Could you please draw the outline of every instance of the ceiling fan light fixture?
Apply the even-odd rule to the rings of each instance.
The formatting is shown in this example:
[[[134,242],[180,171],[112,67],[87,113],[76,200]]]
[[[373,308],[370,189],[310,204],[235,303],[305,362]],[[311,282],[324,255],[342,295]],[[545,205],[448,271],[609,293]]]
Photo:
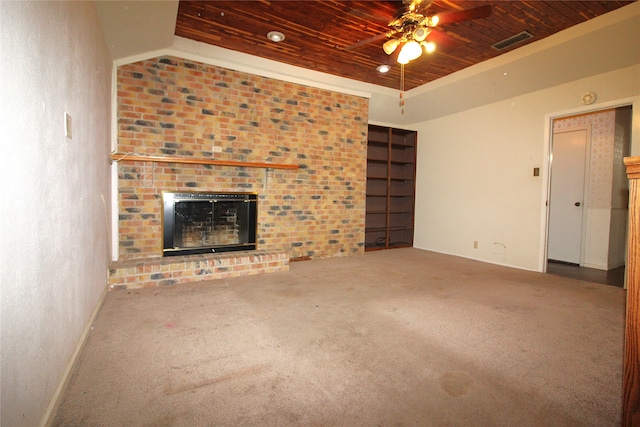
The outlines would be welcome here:
[[[428,28],[424,27],[417,27],[413,32],[413,39],[418,42],[423,42],[427,37],[429,33],[430,32]]]
[[[278,31],[271,31],[267,33],[267,38],[273,42],[277,43],[282,41],[285,39],[285,35],[282,33]]]
[[[433,53],[436,49],[436,47],[435,43],[431,42],[422,42],[421,45],[424,49],[426,53]]]
[[[430,27],[434,27],[438,25],[439,21],[439,17],[436,15],[435,15],[428,18],[428,26]]]
[[[383,48],[384,52],[388,55],[390,55],[395,51],[398,46],[400,42],[398,39],[389,39],[383,44]]]
[[[414,40],[409,40],[403,45],[397,58],[397,62],[401,64],[406,64],[411,61],[421,56],[422,52],[422,48],[419,43]]]

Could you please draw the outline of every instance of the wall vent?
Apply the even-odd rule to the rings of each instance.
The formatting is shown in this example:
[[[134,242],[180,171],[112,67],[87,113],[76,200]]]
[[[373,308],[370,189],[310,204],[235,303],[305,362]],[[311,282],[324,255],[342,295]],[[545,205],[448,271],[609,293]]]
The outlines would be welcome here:
[[[524,32],[519,33],[508,38],[498,42],[492,45],[493,48],[497,50],[503,50],[508,48],[525,40],[532,38],[533,36],[532,34],[526,31],[522,31]]]

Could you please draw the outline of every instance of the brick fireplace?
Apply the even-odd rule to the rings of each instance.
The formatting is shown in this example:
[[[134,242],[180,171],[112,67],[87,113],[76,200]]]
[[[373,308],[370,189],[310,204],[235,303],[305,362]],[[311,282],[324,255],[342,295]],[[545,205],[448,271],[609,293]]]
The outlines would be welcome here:
[[[237,192],[258,194],[257,250],[265,256],[284,252],[287,259],[316,258],[362,254],[364,250],[364,220],[366,181],[366,146],[368,99],[263,77],[169,56],[164,56],[118,67],[118,153],[124,154],[118,160],[119,259],[112,271],[112,276],[120,275],[116,266],[154,264],[162,255],[162,192]],[[189,159],[190,163],[138,161],[135,155]],[[271,168],[270,164],[297,165],[297,169]],[[230,161],[229,165],[207,163],[213,160]],[[249,166],[234,166],[233,162],[245,162]]]

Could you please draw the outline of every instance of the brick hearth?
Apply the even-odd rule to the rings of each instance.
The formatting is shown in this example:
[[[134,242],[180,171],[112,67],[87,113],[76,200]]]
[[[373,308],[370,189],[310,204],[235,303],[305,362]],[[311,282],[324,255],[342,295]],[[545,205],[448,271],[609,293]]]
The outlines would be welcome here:
[[[256,251],[228,252],[217,254],[207,254],[154,258],[121,260],[112,263],[109,273],[109,283],[110,289],[132,289],[171,285],[241,276],[289,270],[289,254],[285,252],[272,250],[258,250]]]

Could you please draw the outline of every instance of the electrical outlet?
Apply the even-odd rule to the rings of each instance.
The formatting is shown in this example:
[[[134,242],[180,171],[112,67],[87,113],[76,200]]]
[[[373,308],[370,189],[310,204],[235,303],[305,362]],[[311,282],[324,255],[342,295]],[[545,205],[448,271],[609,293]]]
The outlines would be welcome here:
[[[221,153],[223,151],[222,147],[218,146],[213,146],[212,148],[212,152],[219,153]]]
[[[478,248],[478,241],[474,241],[473,244],[473,248],[476,249]]]
[[[72,119],[69,113],[65,112],[65,116],[64,127],[65,135],[68,139],[72,139]]]

